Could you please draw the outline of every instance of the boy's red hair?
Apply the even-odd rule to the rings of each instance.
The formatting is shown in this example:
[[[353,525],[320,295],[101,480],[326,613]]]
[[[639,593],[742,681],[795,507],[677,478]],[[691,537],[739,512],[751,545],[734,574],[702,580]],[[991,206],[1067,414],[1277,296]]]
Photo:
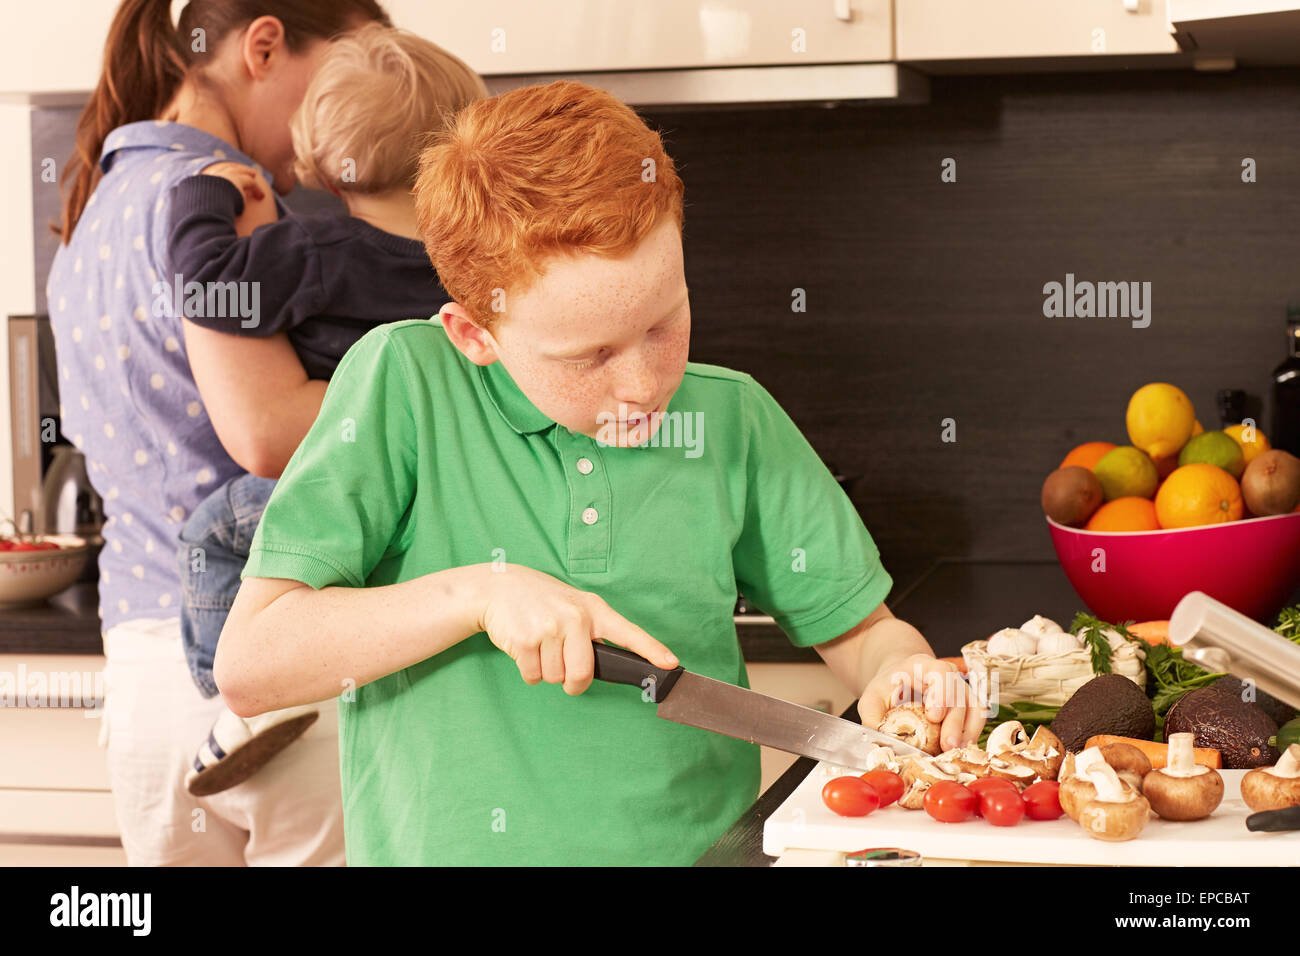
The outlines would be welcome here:
[[[467,310],[475,323],[489,329],[503,312],[499,290],[524,291],[543,274],[541,265],[549,256],[584,253],[613,258],[629,253],[669,215],[682,228],[684,186],[658,135],[633,110],[607,92],[572,80],[510,91],[466,106],[435,135],[421,156],[415,198],[419,229],[443,287]]]

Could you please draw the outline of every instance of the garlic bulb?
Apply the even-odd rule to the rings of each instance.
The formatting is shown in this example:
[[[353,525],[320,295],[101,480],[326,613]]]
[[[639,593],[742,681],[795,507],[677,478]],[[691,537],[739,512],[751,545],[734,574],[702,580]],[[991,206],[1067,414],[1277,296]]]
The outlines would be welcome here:
[[[1036,637],[1017,628],[1006,628],[996,633],[988,639],[987,651],[990,656],[1031,656],[1037,652],[1038,641]]]

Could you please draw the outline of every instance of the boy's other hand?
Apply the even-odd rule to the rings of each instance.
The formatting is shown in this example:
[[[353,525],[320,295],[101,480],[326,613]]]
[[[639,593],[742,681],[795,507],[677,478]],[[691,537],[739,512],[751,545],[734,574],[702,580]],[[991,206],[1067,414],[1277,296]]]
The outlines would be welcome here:
[[[940,745],[944,751],[977,741],[986,722],[986,707],[979,701],[977,692],[964,680],[957,666],[924,654],[916,654],[901,659],[892,665],[881,669],[867,686],[858,704],[859,715],[863,726],[876,728],[889,708],[902,703],[924,703],[927,719],[941,724]]]
[[[205,167],[200,174],[224,178],[238,188],[243,196],[244,210],[236,219],[236,232],[241,237],[249,235],[257,226],[276,221],[278,217],[270,188],[265,180],[255,169],[242,163],[220,162]]]
[[[667,647],[616,612],[599,596],[572,587],[545,573],[518,565],[505,565],[490,572],[487,597],[481,623],[491,642],[514,660],[526,684],[562,683],[567,694],[583,694],[594,678],[594,651],[592,642],[598,639],[624,647],[668,670],[680,663]]]

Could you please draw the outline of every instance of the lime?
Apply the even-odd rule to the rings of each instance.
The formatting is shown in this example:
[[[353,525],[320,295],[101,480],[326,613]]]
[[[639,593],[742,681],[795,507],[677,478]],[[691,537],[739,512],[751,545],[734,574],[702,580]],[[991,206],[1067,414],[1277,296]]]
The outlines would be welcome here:
[[[1093,470],[1102,486],[1104,497],[1107,502],[1123,497],[1151,498],[1155,491],[1159,480],[1156,466],[1149,456],[1140,449],[1132,446],[1120,446],[1109,452],[1100,459]]]
[[[1235,478],[1240,478],[1244,470],[1245,460],[1242,447],[1229,435],[1222,431],[1207,431],[1190,439],[1183,447],[1178,457],[1178,463],[1180,467],[1192,464],[1205,464],[1214,465],[1226,471]]]

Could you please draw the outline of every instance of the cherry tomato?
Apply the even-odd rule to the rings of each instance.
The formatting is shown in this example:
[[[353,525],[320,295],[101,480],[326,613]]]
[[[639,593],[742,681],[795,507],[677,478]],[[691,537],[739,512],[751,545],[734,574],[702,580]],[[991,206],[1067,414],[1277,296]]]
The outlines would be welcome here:
[[[1026,812],[1026,805],[1020,793],[1014,787],[1010,790],[1002,788],[988,788],[980,798],[980,814],[994,826],[1014,826],[1022,819]]]
[[[7,539],[0,539],[0,552],[11,551],[15,542]]]
[[[827,807],[838,815],[854,817],[868,815],[880,806],[880,797],[875,789],[859,777],[851,776],[833,778],[823,787],[822,794],[823,801]]]
[[[974,813],[977,802],[977,796],[963,785],[950,781],[939,781],[931,786],[925,794],[923,802],[926,810],[934,819],[947,823],[955,823],[965,821]]]
[[[981,809],[980,798],[987,792],[991,790],[1008,789],[1019,793],[1018,788],[1008,779],[996,777],[987,777],[978,779],[964,786],[976,794],[977,799],[975,811],[976,816],[981,815]]]
[[[40,550],[34,543],[21,541],[14,543],[10,549],[11,551],[22,552]]]
[[[867,782],[878,794],[880,801],[880,806],[887,806],[892,804],[902,796],[905,786],[900,775],[884,769],[878,769],[861,775],[861,779]]]
[[[1060,784],[1056,781],[1041,781],[1030,786],[1023,792],[1022,797],[1026,805],[1026,812],[1030,819],[1037,820],[1053,820],[1059,818],[1063,813],[1059,798]]]

